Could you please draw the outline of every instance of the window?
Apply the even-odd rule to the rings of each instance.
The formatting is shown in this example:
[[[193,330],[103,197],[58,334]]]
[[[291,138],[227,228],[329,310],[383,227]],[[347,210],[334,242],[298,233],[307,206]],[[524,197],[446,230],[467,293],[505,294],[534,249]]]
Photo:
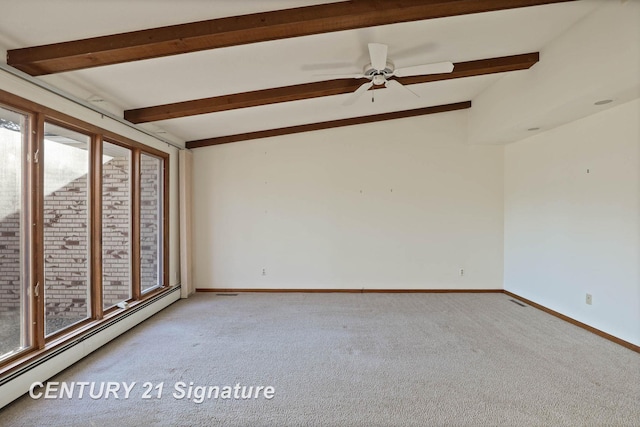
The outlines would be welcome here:
[[[162,159],[142,153],[141,160],[141,172],[140,235],[141,283],[141,291],[145,292],[158,286],[162,283],[162,274],[163,270],[161,236],[163,220],[162,201],[163,163]]]
[[[28,182],[26,170],[27,137],[29,134],[28,119],[26,115],[0,107],[0,158],[2,162],[0,169],[0,361],[30,346],[32,337],[30,325],[31,305],[28,295],[29,272],[26,243],[28,239],[27,216],[28,212],[25,188]]]
[[[131,150],[108,142],[104,142],[102,158],[102,271],[103,309],[108,309],[120,302],[128,300],[132,297],[131,258],[132,252],[131,237],[132,222],[131,197],[131,163],[132,159]]]
[[[53,348],[100,324],[104,317],[113,318],[124,314],[119,302],[137,303],[167,289],[167,203],[168,155],[162,152],[6,93],[0,90],[0,372],[25,362],[39,350]]]
[[[90,137],[62,127],[45,123],[43,159],[44,167],[44,259],[45,331],[48,336],[89,317],[91,313],[89,279],[90,281],[89,204],[89,155]]]

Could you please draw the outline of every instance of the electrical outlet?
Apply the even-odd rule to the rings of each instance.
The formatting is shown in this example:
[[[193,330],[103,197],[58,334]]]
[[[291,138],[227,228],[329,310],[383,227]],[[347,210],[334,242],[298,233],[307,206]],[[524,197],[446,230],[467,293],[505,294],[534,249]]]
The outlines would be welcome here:
[[[266,276],[266,268],[263,268],[262,271],[262,276]]]
[[[588,305],[592,305],[592,295],[588,293],[586,295],[586,304]]]
[[[461,268],[459,271],[459,275],[462,276],[464,276],[464,269]]]

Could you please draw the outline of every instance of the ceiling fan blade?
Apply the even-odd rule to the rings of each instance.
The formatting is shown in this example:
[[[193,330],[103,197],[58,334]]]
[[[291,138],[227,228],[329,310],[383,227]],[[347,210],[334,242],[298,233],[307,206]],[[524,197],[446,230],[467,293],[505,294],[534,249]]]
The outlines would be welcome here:
[[[359,97],[373,86],[373,82],[367,82],[362,85],[345,100],[342,105],[346,106],[354,104]]]
[[[416,97],[420,98],[420,96],[406,86],[401,84],[401,83],[396,80],[387,80],[385,83],[385,87],[395,89],[401,89],[405,91],[410,93]]]
[[[454,67],[452,62],[442,62],[438,63],[433,63],[401,68],[395,70],[393,74],[398,77],[402,77],[434,74],[449,73],[453,71]]]
[[[383,70],[386,68],[387,60],[387,56],[388,46],[384,44],[374,43],[369,43],[368,46],[370,57],[372,67],[377,70]]]

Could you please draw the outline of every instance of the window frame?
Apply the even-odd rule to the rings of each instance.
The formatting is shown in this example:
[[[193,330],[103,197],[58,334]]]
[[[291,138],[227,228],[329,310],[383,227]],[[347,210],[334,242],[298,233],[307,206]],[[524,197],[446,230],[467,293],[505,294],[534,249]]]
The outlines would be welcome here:
[[[115,306],[103,310],[102,263],[102,155],[104,141],[127,148],[131,151],[131,225],[131,297],[127,302],[133,307],[172,289],[169,282],[169,154],[126,137],[18,96],[0,89],[0,106],[27,116],[28,134],[25,141],[28,160],[26,166],[27,188],[24,195],[28,210],[25,222],[32,225],[27,232],[23,257],[28,260],[27,265],[28,296],[30,305],[31,345],[0,361],[0,376],[13,372],[41,355],[52,351],[70,341],[99,327],[106,322],[125,314],[127,310]],[[44,161],[44,123],[49,123],[90,136],[88,186],[89,196],[87,202],[89,221],[89,262],[90,314],[88,318],[45,338],[44,257]],[[162,253],[159,260],[162,266],[161,284],[147,292],[141,293],[140,285],[140,160],[142,152],[162,160],[160,204],[162,210],[161,243]]]

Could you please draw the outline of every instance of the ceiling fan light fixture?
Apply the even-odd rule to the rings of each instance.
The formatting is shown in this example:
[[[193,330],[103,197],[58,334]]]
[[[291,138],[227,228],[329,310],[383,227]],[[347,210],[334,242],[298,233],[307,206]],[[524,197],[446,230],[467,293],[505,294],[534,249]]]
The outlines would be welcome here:
[[[372,80],[373,84],[378,86],[380,85],[384,85],[387,81],[386,76],[383,74],[378,74],[374,75]]]

